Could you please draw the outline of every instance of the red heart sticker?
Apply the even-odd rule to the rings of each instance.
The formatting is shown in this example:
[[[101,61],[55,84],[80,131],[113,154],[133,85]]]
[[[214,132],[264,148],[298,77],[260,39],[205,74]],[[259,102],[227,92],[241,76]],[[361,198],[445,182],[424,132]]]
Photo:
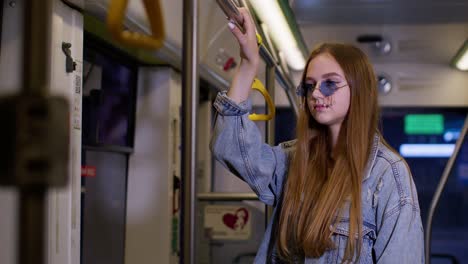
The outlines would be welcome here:
[[[228,227],[234,230],[242,230],[248,222],[249,216],[248,210],[245,208],[239,208],[234,214],[228,213],[224,214],[223,219],[223,223]]]

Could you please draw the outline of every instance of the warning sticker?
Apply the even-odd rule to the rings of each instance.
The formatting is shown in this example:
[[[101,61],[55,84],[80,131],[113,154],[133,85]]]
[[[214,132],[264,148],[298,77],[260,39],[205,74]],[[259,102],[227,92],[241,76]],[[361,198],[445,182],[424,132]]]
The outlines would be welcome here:
[[[81,129],[81,119],[82,111],[81,113],[82,101],[82,86],[81,67],[81,63],[77,61],[77,70],[73,80],[74,93],[73,96],[73,102],[72,116],[73,128],[79,130]]]
[[[251,215],[250,210],[245,207],[228,205],[209,205],[205,207],[204,214],[204,223],[205,233],[208,238],[222,240],[245,240],[249,238],[251,233]]]
[[[81,176],[84,177],[96,177],[96,166],[83,166],[82,164],[81,169]]]

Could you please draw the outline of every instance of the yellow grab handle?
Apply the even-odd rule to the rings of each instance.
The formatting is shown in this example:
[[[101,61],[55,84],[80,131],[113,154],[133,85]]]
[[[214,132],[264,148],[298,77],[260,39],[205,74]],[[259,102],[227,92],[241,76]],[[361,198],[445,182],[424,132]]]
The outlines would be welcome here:
[[[252,89],[258,90],[264,97],[267,103],[268,109],[268,114],[256,114],[254,113],[249,115],[249,119],[255,121],[266,121],[270,120],[274,117],[275,113],[275,107],[273,102],[269,94],[260,80],[256,79],[254,79],[254,81],[252,85]]]
[[[108,27],[111,34],[114,38],[123,43],[131,46],[152,49],[158,49],[162,46],[165,34],[164,29],[161,9],[158,0],[143,0],[147,16],[150,24],[152,35],[149,35],[141,33],[128,31],[123,29],[123,23],[127,6],[128,0],[111,0],[108,11],[107,22]]]
[[[260,34],[256,33],[257,43],[259,46],[263,44],[263,40]]]

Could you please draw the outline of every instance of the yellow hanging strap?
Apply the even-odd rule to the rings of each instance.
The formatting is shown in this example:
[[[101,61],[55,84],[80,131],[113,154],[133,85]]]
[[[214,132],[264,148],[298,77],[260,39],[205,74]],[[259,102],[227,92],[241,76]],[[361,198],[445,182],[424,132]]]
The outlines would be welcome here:
[[[158,49],[162,46],[165,36],[162,13],[160,7],[159,0],[143,0],[146,14],[150,24],[152,35],[143,34],[143,33],[127,31],[123,29],[123,24],[125,17],[125,13],[127,6],[128,0],[111,0],[109,6],[108,11],[107,22],[108,28],[112,36],[117,40],[127,45],[136,47],[152,49]]]
[[[254,113],[249,115],[249,119],[255,121],[266,121],[270,120],[274,117],[275,113],[275,107],[273,102],[269,94],[265,88],[261,81],[256,78],[253,83],[252,85],[252,89],[258,90],[264,97],[267,103],[268,109],[268,114],[256,114]]]
[[[263,40],[260,34],[256,33],[257,43],[259,46],[263,44]]]

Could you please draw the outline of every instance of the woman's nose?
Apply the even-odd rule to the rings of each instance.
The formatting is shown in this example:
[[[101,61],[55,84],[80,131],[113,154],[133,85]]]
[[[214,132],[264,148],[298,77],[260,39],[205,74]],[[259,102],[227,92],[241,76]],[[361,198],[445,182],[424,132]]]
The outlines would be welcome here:
[[[319,98],[323,98],[325,97],[322,93],[319,88],[320,87],[319,84],[316,84],[309,93],[310,93],[311,96],[315,99]]]

